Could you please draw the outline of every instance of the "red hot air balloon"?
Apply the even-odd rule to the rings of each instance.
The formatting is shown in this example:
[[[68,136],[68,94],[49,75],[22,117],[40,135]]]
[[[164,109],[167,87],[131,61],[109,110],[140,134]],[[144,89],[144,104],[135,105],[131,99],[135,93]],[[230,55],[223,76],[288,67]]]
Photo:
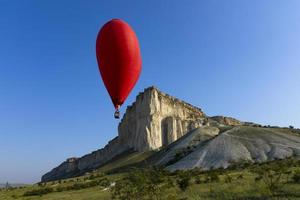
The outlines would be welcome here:
[[[114,106],[116,110],[115,114],[115,118],[119,118],[119,109],[126,99],[136,83],[140,75],[142,62],[140,52],[139,43],[137,38],[132,28],[125,22],[119,19],[113,19],[105,24],[101,29],[98,34],[96,44],[96,54],[99,68],[101,76],[103,80],[105,86],[110,96]]]

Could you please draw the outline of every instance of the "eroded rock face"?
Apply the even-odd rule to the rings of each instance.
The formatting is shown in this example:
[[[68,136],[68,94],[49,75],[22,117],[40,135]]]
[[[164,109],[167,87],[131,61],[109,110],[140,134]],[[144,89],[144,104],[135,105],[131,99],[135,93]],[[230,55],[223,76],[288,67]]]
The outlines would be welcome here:
[[[138,151],[154,150],[171,143],[184,135],[191,130],[201,126],[206,123],[206,116],[200,109],[180,100],[170,96],[160,91],[154,87],[149,87],[137,96],[136,100],[132,105],[128,107],[125,114],[118,127],[118,137],[109,142],[105,147],[79,158],[68,160],[63,163],[46,174],[42,177],[42,181],[46,181],[55,180],[63,178],[68,178],[96,168],[107,162],[115,156],[131,149]]]
[[[294,156],[299,158],[300,154],[300,137],[296,135],[286,133],[285,131],[281,130],[242,126],[238,126],[220,134],[206,143],[197,145],[195,150],[175,163],[166,168],[172,171],[186,169],[200,168],[204,170],[208,170],[214,168],[226,168],[232,164],[237,163],[241,161],[245,161],[253,163],[256,162],[264,162],[272,160],[288,158]]]
[[[178,139],[191,130],[196,128],[202,126],[205,121],[205,115],[200,109],[161,92],[154,87],[150,87],[144,91],[145,92],[137,96],[136,102],[131,106],[127,108],[126,112],[119,126],[119,138],[121,142],[128,145],[134,149],[140,151],[157,149],[164,145],[167,145]]]
[[[103,148],[86,155],[80,158],[70,158],[68,159],[57,167],[52,170],[41,177],[42,182],[56,180],[64,178],[69,178],[83,173],[87,171],[92,170],[102,165],[111,159],[115,156],[129,149],[129,147],[125,145],[120,144],[118,138],[119,137],[117,137],[112,140]]]
[[[197,128],[191,131],[173,143],[168,146],[167,148],[163,149],[158,153],[157,154],[153,164],[157,166],[166,166],[177,162],[179,157],[183,157],[191,152],[198,146],[207,141],[211,139],[219,134],[219,129],[215,127],[206,126],[202,126],[204,127]]]

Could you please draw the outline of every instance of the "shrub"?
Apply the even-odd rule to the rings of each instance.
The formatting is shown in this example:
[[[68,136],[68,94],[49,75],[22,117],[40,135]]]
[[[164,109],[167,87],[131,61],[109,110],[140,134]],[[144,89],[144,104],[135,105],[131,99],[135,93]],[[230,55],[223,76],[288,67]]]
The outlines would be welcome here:
[[[298,170],[293,174],[292,179],[294,183],[300,183],[300,170]]]
[[[201,178],[200,176],[196,176],[195,181],[196,184],[201,184],[202,183]]]
[[[98,183],[99,185],[105,187],[109,187],[111,183],[110,183],[109,179],[105,177],[105,178],[99,180]]]
[[[177,182],[177,184],[181,191],[185,191],[188,187],[190,184],[191,175],[190,174],[188,171],[183,171],[185,172],[181,172],[178,177]]]
[[[284,185],[282,181],[283,176],[287,174],[288,165],[287,167],[286,163],[280,163],[276,164],[270,163],[271,164],[267,165],[266,164],[258,168],[254,168],[252,171],[258,175],[255,179],[255,181],[259,181],[262,180],[262,181],[265,185],[270,193],[273,195],[281,190]]]
[[[177,199],[176,195],[172,194],[169,194],[166,198],[166,200],[177,200]]]
[[[224,180],[226,184],[227,183],[231,183],[232,181],[232,177],[230,175],[226,175]]]
[[[112,199],[125,200],[160,200],[165,199],[163,191],[172,186],[172,182],[166,175],[166,171],[155,168],[151,168],[149,169],[137,170],[132,172],[124,178],[116,182],[115,186],[112,188],[111,195]]]
[[[238,179],[243,179],[244,178],[243,174],[239,174],[237,178]]]
[[[57,187],[56,190],[56,192],[60,192],[64,191],[64,188],[62,187]]]
[[[45,194],[47,194],[53,192],[53,189],[51,188],[42,188],[40,189],[36,189],[28,191],[23,194],[23,196],[34,196],[38,195],[41,196]]]
[[[75,183],[75,184],[63,187],[62,186],[58,187],[57,187],[56,191],[59,192],[73,190],[78,190],[87,188],[91,187],[100,186],[104,187],[108,187],[110,186],[110,182],[109,179],[105,178],[101,178],[103,179],[91,181],[89,182],[79,183]]]
[[[211,171],[207,173],[206,176],[205,181],[206,183],[213,182],[219,182],[220,179],[218,174],[214,171]]]

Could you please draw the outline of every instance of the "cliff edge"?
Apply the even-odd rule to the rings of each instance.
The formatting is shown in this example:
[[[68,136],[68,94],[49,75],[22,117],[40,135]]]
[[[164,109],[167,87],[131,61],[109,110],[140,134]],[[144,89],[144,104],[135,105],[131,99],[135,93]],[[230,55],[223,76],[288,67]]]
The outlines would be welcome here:
[[[67,178],[79,175],[91,170],[95,169],[104,164],[114,157],[126,151],[132,150],[141,152],[151,150],[155,150],[167,145],[177,140],[190,131],[207,123],[208,123],[207,117],[201,109],[169,95],[160,91],[155,87],[146,88],[146,89],[136,97],[136,101],[132,105],[127,107],[126,111],[121,121],[118,126],[118,136],[112,140],[103,148],[79,158],[70,158],[49,172],[42,176],[42,182]]]

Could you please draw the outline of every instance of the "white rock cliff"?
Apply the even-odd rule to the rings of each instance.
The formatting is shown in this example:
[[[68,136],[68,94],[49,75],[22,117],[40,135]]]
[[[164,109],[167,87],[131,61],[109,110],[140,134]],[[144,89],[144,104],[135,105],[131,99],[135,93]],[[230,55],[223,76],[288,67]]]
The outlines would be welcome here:
[[[128,107],[125,114],[118,127],[118,136],[112,140],[103,148],[86,155],[80,158],[74,158],[68,159],[57,167],[47,173],[42,177],[42,181],[47,181],[71,177],[96,168],[102,165],[117,155],[129,150],[144,151],[158,149],[163,146],[171,143],[184,135],[188,132],[207,123],[207,117],[201,110],[201,109],[166,94],[153,87],[149,87],[137,96],[136,100],[132,105]]]

